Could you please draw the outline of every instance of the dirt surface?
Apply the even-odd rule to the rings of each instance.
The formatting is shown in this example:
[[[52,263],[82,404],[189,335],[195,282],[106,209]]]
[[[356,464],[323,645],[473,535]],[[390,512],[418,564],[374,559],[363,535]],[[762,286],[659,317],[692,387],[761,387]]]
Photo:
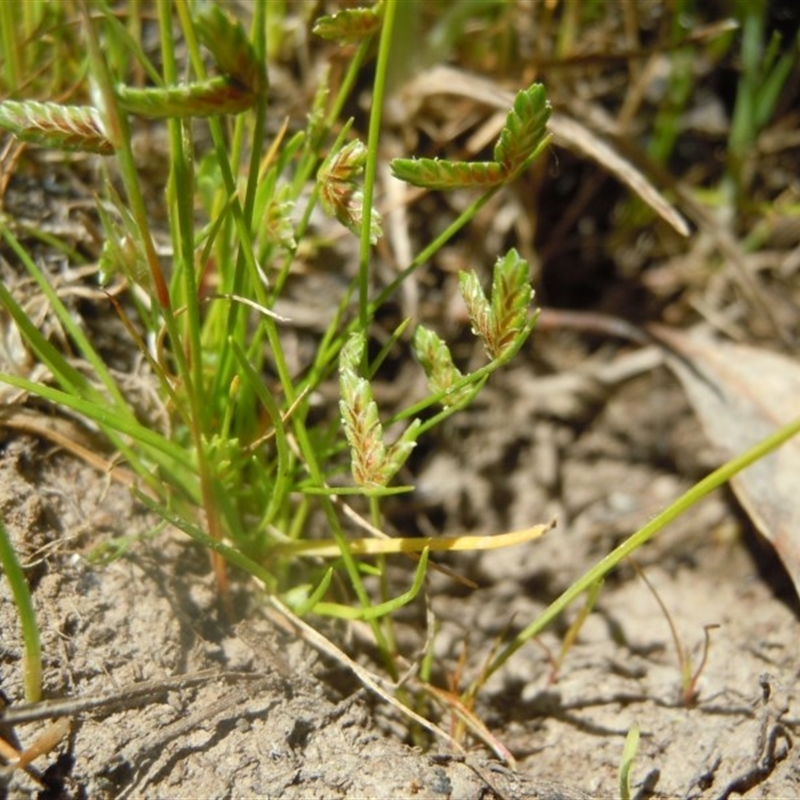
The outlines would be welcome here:
[[[729,496],[716,496],[685,517],[637,557],[670,613],[684,646],[697,664],[705,624],[717,624],[693,705],[681,702],[681,676],[666,619],[643,582],[627,570],[613,575],[555,677],[549,655],[559,651],[564,625],[523,650],[488,684],[478,707],[480,716],[517,759],[517,771],[502,767],[476,746],[465,755],[436,744],[425,754],[398,741],[398,721],[337,668],[268,620],[249,584],[237,587],[247,624],[238,627],[221,620],[206,555],[176,534],[161,533],[104,567],[88,564],[85,554],[100,541],[144,532],[153,524],[122,489],[38,440],[16,435],[5,442],[0,460],[0,508],[31,575],[44,640],[46,697],[98,702],[52,712],[70,719],[70,733],[36,764],[47,790],[20,771],[4,776],[10,796],[73,797],[546,797],[615,796],[624,737],[635,722],[643,735],[633,772],[638,797],[793,797],[800,793],[800,766],[794,744],[797,734],[797,605],[775,563],[767,563]],[[658,367],[614,390],[580,432],[565,422],[539,420],[523,407],[529,377],[517,369],[497,389],[526,422],[523,436],[493,424],[490,411],[476,411],[468,433],[431,457],[420,491],[439,492],[438,502],[477,514],[476,508],[494,508],[488,527],[556,514],[560,524],[541,543],[472,557],[450,564],[481,585],[474,593],[435,573],[428,588],[434,612],[444,625],[434,645],[442,663],[452,663],[469,636],[468,670],[475,669],[495,636],[526,624],[552,598],[640,520],[646,519],[688,485],[687,479],[653,462],[671,463],[670,449],[701,439],[678,389]],[[11,712],[24,715],[16,612],[2,583],[2,687]],[[637,423],[634,412],[651,391],[663,414],[657,424]],[[13,725],[21,746],[29,746],[52,719]],[[510,503],[490,503],[493,472],[504,470]],[[469,508],[453,460],[472,463]],[[533,394],[547,390],[553,403],[559,388],[544,381]],[[515,469],[507,467],[509,444],[517,449]],[[452,481],[436,480],[441,469]]]
[[[642,733],[631,777],[635,798],[790,798],[800,796],[800,657],[797,649],[800,603],[782,566],[729,491],[719,491],[684,515],[635,555],[658,600],[631,564],[612,572],[573,644],[559,655],[581,608],[575,607],[495,673],[477,699],[476,714],[516,761],[505,765],[469,736],[463,750],[420,734],[341,664],[310,647],[268,604],[253,581],[233,571],[234,618],[222,612],[207,554],[177,531],[165,529],[107,475],[60,448],[55,430],[102,448],[79,422],[4,389],[0,450],[0,512],[28,574],[43,638],[45,706],[23,704],[22,647],[17,615],[5,579],[0,585],[0,736],[19,749],[43,745],[29,773],[0,766],[0,795],[46,798],[174,797],[179,798],[615,798],[626,734],[636,724]],[[451,419],[417,447],[403,478],[417,487],[413,496],[386,502],[387,532],[424,535],[501,533],[556,519],[557,525],[542,540],[517,548],[438,559],[477,589],[431,571],[423,600],[397,613],[397,647],[411,666],[430,643],[436,686],[464,688],[476,677],[496,642],[522,630],[572,582],[720,462],[657,347],[631,343],[612,330],[576,331],[543,316],[542,325],[510,368],[494,376],[473,407]],[[451,343],[459,364],[485,363],[456,298],[456,270],[473,267],[485,279],[495,257],[513,243],[529,259],[540,304],[687,328],[703,319],[738,339],[781,350],[798,338],[797,222],[787,215],[761,235],[772,248],[757,264],[700,212],[692,216],[692,235],[685,241],[659,219],[640,230],[625,224],[630,192],[588,157],[557,146],[533,175],[497,195],[466,233],[452,241],[381,313],[383,342],[401,316],[426,321]],[[25,232],[34,228],[65,238],[91,262],[100,250],[89,223],[99,172],[82,156],[64,162],[33,154],[4,185],[3,208],[102,353],[127,381],[124,388],[138,408],[146,408],[153,385],[139,367],[126,332],[97,286],[92,265],[80,273]],[[622,29],[621,4],[586,39],[591,51],[573,72],[543,76],[557,111],[588,120],[620,149],[652,125],[664,97],[654,59],[652,86],[643,77],[630,130],[613,127],[606,108],[620,108],[630,88],[625,58],[598,56]],[[386,156],[410,153],[480,158],[495,107],[479,98],[473,75],[446,103],[428,75],[411,94],[399,92],[387,105]],[[293,371],[307,364],[329,306],[355,270],[354,246],[331,221],[322,222],[330,249],[303,255],[277,310],[296,321],[284,333]],[[710,126],[710,114],[731,114],[724,78],[699,58],[696,97],[688,104],[671,170],[694,187],[718,181],[727,129]],[[408,201],[408,218],[386,217],[387,246],[379,250],[375,283],[387,284],[401,265],[464,207],[463,198],[428,195]],[[304,125],[315,72],[303,62],[303,86],[285,63],[273,65],[270,126],[291,117],[290,134]],[[795,160],[774,144],[761,150],[753,193],[760,203],[797,196]],[[376,392],[383,413],[420,395],[423,377],[406,350],[379,374]],[[13,257],[2,250],[2,276],[57,346],[70,346]],[[311,620],[364,667],[377,670],[361,628]],[[647,36],[667,29],[665,4],[641,4],[641,22]],[[670,624],[699,679],[688,695]],[[152,214],[163,226],[163,169],[152,176]],[[164,131],[152,126],[140,160],[152,167]],[[389,570],[393,589],[406,590],[413,570],[400,561]],[[448,733],[457,728],[446,709],[422,708]],[[15,358],[16,337],[3,318],[4,358]],[[333,60],[335,81],[346,60],[313,50],[313,64]],[[755,297],[731,263],[735,255],[759,288]],[[334,380],[319,393],[336,415]],[[508,75],[498,85],[526,86],[530,75]],[[392,206],[392,184],[381,180],[382,203]],[[516,34],[532,48],[534,32],[521,25]],[[36,370],[24,353],[13,368]],[[740,223],[744,233],[761,220],[754,215]]]

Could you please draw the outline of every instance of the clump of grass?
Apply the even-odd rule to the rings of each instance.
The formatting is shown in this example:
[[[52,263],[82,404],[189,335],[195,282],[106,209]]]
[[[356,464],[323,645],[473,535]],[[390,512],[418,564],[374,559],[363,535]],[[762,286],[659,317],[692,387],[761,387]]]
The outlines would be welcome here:
[[[410,488],[391,485],[420,436],[474,399],[492,372],[509,362],[536,324],[527,264],[514,250],[497,260],[490,299],[472,274],[461,278],[473,329],[487,347],[487,365],[464,375],[455,367],[445,341],[418,325],[411,341],[429,381],[430,395],[383,421],[372,391],[374,374],[391,347],[403,347],[404,322],[375,359],[367,349],[374,314],[400,282],[372,297],[371,265],[381,229],[374,198],[382,104],[396,2],[317,21],[328,38],[361,42],[349,67],[354,77],[367,60],[371,40],[379,36],[376,78],[366,144],[349,135],[350,122],[337,117],[354,83],[346,79],[334,98],[323,84],[306,128],[289,137],[284,126],[270,142],[264,137],[268,97],[265,4],[256,4],[248,35],[242,23],[214,4],[197,13],[182,4],[159,4],[160,67],[152,62],[115,17],[80,6],[96,106],[18,99],[0,103],[0,124],[23,140],[46,147],[86,151],[116,158],[123,192],[110,188],[100,216],[107,240],[100,260],[104,277],[123,276],[131,291],[129,302],[112,302],[158,386],[171,423],[162,430],[140,418],[107,364],[56,293],[6,219],[1,232],[9,252],[35,280],[68,334],[83,365],[80,369],[41,333],[9,289],[0,286],[0,299],[36,359],[47,366],[52,379],[42,383],[6,369],[0,380],[92,420],[120,455],[136,492],[145,505],[210,549],[222,600],[228,595],[228,562],[248,571],[294,613],[364,619],[371,627],[386,670],[396,679],[396,652],[388,616],[415,597],[423,583],[430,550],[493,546],[534,538],[547,528],[541,525],[507,538],[465,537],[459,540],[358,540],[348,534],[336,497],[357,494],[368,496],[372,528],[382,528],[381,498]],[[289,369],[280,317],[271,310],[285,285],[316,201],[360,240],[359,273],[352,287],[330,301],[340,306],[310,362],[298,375]],[[403,272],[406,278],[470,220],[489,196],[524,170],[545,146],[549,108],[541,85],[521,92],[498,142],[491,183],[473,180],[487,166],[437,162],[450,176],[447,187],[483,190],[474,203]],[[167,120],[169,149],[167,203],[172,255],[168,263],[158,254],[132,147],[132,128],[139,117]],[[377,595],[365,585],[366,553],[378,557],[397,551],[420,555],[409,589],[392,598],[384,580]],[[339,413],[313,418],[309,397],[337,372],[341,389]],[[418,184],[429,185],[430,163],[396,161],[393,170]],[[203,155],[197,149],[193,119],[205,118],[212,149]],[[328,540],[310,539],[309,519],[316,508],[326,522]],[[189,69],[177,64],[175,25],[186,48]],[[148,86],[130,87],[124,78],[133,72],[148,76]],[[335,557],[331,568],[304,559],[306,555]],[[404,431],[389,442],[385,431],[400,425]],[[348,459],[354,484],[342,485]],[[4,33],[19,22],[6,16]]]

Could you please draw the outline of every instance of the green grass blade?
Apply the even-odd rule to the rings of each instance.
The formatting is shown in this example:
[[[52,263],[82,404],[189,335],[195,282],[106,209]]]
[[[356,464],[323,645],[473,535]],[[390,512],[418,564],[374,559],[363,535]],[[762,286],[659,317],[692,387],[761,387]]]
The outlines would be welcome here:
[[[393,32],[393,27],[397,6],[397,0],[385,0],[370,114],[367,145],[367,156],[364,172],[363,204],[358,283],[359,287],[359,320],[361,329],[366,330],[370,319],[369,296],[369,266],[371,252],[374,192],[377,170],[382,115]]]
[[[2,519],[0,519],[0,564],[8,579],[14,601],[18,610],[25,648],[24,673],[25,698],[28,703],[38,702],[41,696],[42,663],[39,630],[28,584]]]
[[[105,387],[118,410],[129,411],[129,406],[103,361],[69,311],[64,305],[45,277],[18,241],[8,229],[4,229],[2,233],[7,242],[36,282],[63,326],[77,346],[79,352],[93,368],[96,375]],[[79,390],[85,397],[99,394],[90,387],[84,376],[68,363],[64,358],[31,324],[27,316],[11,298],[10,294],[3,286],[0,300],[9,310],[26,339],[42,360],[54,374],[64,379],[62,385]],[[11,306],[16,306],[16,312]]]
[[[426,572],[429,550],[427,546],[421,553],[413,584],[406,592],[388,601],[365,608],[360,609],[333,603],[320,602],[312,609],[316,614],[350,620],[375,620],[395,612],[415,598],[423,584]]]
[[[261,379],[250,364],[244,352],[238,342],[230,341],[237,359],[247,379],[269,415],[272,421],[275,434],[275,442],[277,454],[277,462],[276,479],[272,491],[267,511],[264,516],[265,522],[271,522],[277,515],[284,504],[285,499],[290,489],[290,477],[292,466],[292,458],[288,440],[279,407],[268,391]]]
[[[299,604],[294,610],[297,615],[301,617],[305,616],[313,610],[315,606],[319,603],[329,587],[334,573],[333,567],[329,567],[326,571],[322,579],[319,584],[303,603]],[[286,596],[283,601],[287,601]]]
[[[160,481],[143,462],[142,455],[137,456],[131,447],[120,441],[118,434],[130,436],[144,451],[143,455],[150,458],[165,470],[177,486],[181,487],[189,497],[196,499],[195,474],[187,464],[187,452],[181,445],[110,407],[107,402],[96,402],[17,376],[0,372],[0,381],[24,390],[60,406],[69,408],[96,422],[123,453],[129,457],[131,465],[142,478],[151,485],[161,489]]]
[[[6,309],[16,324],[22,336],[39,361],[48,367],[56,380],[64,389],[80,396],[90,394],[90,387],[85,377],[69,364],[60,352],[41,334],[6,288],[4,283],[0,281],[0,306]]]
[[[22,55],[22,50],[19,45],[19,22],[15,17],[13,3],[3,1],[0,5],[0,35],[3,45],[4,58],[5,88],[12,96],[16,94],[19,88],[21,76],[23,72]]]

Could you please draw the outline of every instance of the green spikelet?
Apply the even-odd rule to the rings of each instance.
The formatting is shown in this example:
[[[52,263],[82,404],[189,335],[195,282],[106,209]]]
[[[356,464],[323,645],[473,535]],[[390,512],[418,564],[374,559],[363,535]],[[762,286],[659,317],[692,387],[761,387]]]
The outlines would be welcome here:
[[[332,15],[320,17],[314,25],[313,32],[322,38],[343,43],[358,43],[375,33],[381,25],[381,15],[379,9],[380,3],[370,9],[359,8],[342,10]]]
[[[527,262],[519,256],[516,250],[512,249],[494,264],[491,301],[487,299],[475,273],[459,272],[459,284],[468,312],[473,332],[481,339],[490,358],[496,360],[508,356],[517,350],[533,328],[528,318],[533,292],[529,282],[529,270]]]
[[[505,174],[502,166],[493,162],[454,162],[445,160],[421,158],[422,159],[393,159],[390,166],[395,177],[413,185],[434,190],[449,190],[467,188],[489,189],[504,182]]]
[[[446,408],[457,407],[472,394],[469,386],[464,387],[460,390],[454,391],[452,387],[464,377],[453,363],[452,356],[445,342],[434,332],[419,324],[415,332],[412,344],[415,355],[420,363],[427,376],[429,389],[433,395],[442,395],[441,403]]]
[[[328,158],[319,169],[317,178],[320,189],[320,201],[326,213],[334,216],[355,235],[360,235],[363,213],[363,192],[357,182],[363,171],[367,154],[366,147],[358,140],[353,140]],[[374,245],[382,234],[380,215],[374,207],[371,209],[370,230],[370,240]]]
[[[534,84],[527,89],[518,93],[494,150],[494,160],[487,162],[458,162],[435,159],[393,159],[390,165],[395,177],[413,185],[434,190],[449,190],[467,188],[488,190],[511,181],[538,156],[549,139],[546,133],[546,125],[552,111],[541,84]]]
[[[504,258],[499,258],[496,263],[493,275],[491,306],[493,346],[494,356],[500,358],[514,344],[526,325],[533,294],[529,278],[529,267],[527,262],[521,258],[515,249],[511,249]]]
[[[518,93],[515,99],[513,108],[509,113],[494,150],[494,158],[509,175],[514,175],[525,167],[526,163],[537,151],[545,138],[545,129],[551,113],[551,107],[546,98],[544,87],[540,84],[534,84],[527,89]]]
[[[47,147],[65,150],[88,152],[104,155],[112,155],[114,151],[110,141],[106,138],[100,114],[94,108],[79,106],[66,106],[49,102],[28,101],[6,101],[0,104],[0,127],[10,131],[21,140],[35,143]]]
[[[144,117],[161,119],[168,118],[206,117],[216,115],[241,113],[252,107],[255,98],[252,92],[225,76],[219,76],[205,81],[164,88],[149,88],[141,89],[118,85],[117,90],[120,106],[126,111]]]
[[[352,335],[341,351],[339,361],[340,398],[339,406],[344,432],[350,447],[352,476],[356,484],[365,489],[385,487],[403,465],[415,446],[421,422],[415,419],[391,446],[387,447],[384,441],[384,431],[379,418],[378,409],[368,380],[360,376],[356,372],[365,348],[365,337],[358,333]]]
[[[231,78],[242,87],[253,93],[259,93],[266,85],[266,71],[264,65],[260,63],[242,25],[220,9],[217,4],[206,6],[198,15],[195,22],[200,40],[211,53],[216,61],[220,71]]]

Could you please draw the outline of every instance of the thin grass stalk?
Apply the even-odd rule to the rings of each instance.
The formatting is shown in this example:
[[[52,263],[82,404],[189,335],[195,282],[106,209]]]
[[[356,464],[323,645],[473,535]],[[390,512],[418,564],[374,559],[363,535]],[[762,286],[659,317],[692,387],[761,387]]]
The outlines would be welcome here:
[[[116,408],[122,412],[128,411],[133,419],[129,404],[125,400],[116,382],[108,370],[103,360],[91,344],[85,332],[72,315],[65,307],[38,267],[9,229],[3,228],[3,235],[6,241],[37,284],[64,328],[76,344],[80,353],[92,367],[96,375],[107,391]],[[86,396],[85,381],[76,370],[72,373],[79,379],[75,386],[82,396]],[[67,367],[66,360],[61,359]]]
[[[365,609],[355,609],[351,606],[321,601],[317,602],[315,607],[307,610],[315,610],[320,614],[341,619],[354,620],[370,620],[382,618],[388,620],[390,615],[409,603],[416,597],[423,585],[427,568],[429,549],[424,547],[421,552],[412,585],[407,591],[391,599]],[[383,580],[385,570],[381,570],[380,575]],[[401,691],[405,694],[404,689],[399,689],[398,697]],[[319,593],[320,598],[323,593]]]
[[[272,421],[275,434],[275,442],[277,454],[277,463],[276,476],[265,517],[265,522],[271,522],[277,515],[289,490],[289,476],[292,462],[291,453],[282,418],[277,404],[259,376],[249,362],[242,348],[238,342],[232,340],[231,344],[246,378],[253,387],[256,394],[266,409]]]
[[[266,115],[269,85],[265,66],[264,69],[260,89],[257,93],[255,105],[253,109],[254,123],[253,127],[249,169],[247,179],[243,212],[246,220],[252,222],[258,185],[259,173],[265,139]],[[260,65],[265,65],[267,56],[266,49],[266,3],[255,3],[254,12],[251,30],[251,37],[256,60]],[[242,114],[240,121],[243,128],[247,118]]]
[[[223,528],[220,515],[221,490],[217,483],[206,450],[206,443],[210,437],[210,420],[215,404],[202,402],[198,392],[205,394],[202,378],[202,354],[200,342],[199,301],[194,274],[194,248],[190,212],[181,223],[181,242],[187,286],[186,304],[195,314],[194,335],[197,343],[192,355],[201,382],[187,385],[187,394],[192,410],[193,425],[191,429],[198,461],[198,469],[208,530],[213,540],[222,540]],[[240,247],[239,256],[248,251],[251,263],[253,258],[250,244],[249,225],[244,219],[236,194],[236,186],[225,148],[219,120],[212,117],[209,121],[218,161],[226,188],[232,200],[232,207],[237,224],[237,230],[246,246]],[[188,8],[183,0],[176,0],[176,6],[186,39],[192,64],[200,81],[206,77]],[[218,551],[212,549],[212,563],[220,592],[225,603],[229,603],[228,584],[224,560]],[[167,9],[161,9],[162,39],[172,40],[170,7],[166,4],[159,4]],[[210,396],[218,397],[220,392],[226,391],[232,377],[229,371],[220,369],[228,380],[216,380]],[[231,364],[230,348],[225,346],[225,337],[220,337],[219,345]],[[176,198],[179,210],[186,199]],[[235,316],[236,304],[231,307],[231,317]],[[183,146],[178,143],[178,152],[183,153]],[[177,141],[180,127],[174,135]],[[236,525],[231,515],[229,523]],[[181,346],[175,349],[182,355]],[[174,342],[181,342],[176,336]]]
[[[123,73],[128,70],[129,56],[132,56],[134,70],[139,72],[143,71],[155,86],[163,87],[162,77],[145,52],[141,44],[141,40],[136,38],[134,25],[134,33],[115,16],[107,14],[104,18],[104,22],[118,46],[111,48],[107,51],[108,58],[121,62],[115,65]]]
[[[94,365],[100,378],[111,391],[110,398],[101,394],[36,328],[5,286],[0,283],[0,303],[14,319],[28,346],[51,372],[69,397],[73,397],[88,409],[87,416],[97,421],[112,443],[129,462],[134,470],[152,487],[158,486],[149,467],[145,468],[135,451],[123,437],[139,427],[129,406],[122,398],[105,366],[91,347],[81,331],[73,331],[75,324],[59,299],[46,282],[29,256],[7,228],[2,228],[2,236],[40,286],[49,300],[54,311],[78,344],[82,355]],[[45,398],[48,387],[26,380],[24,390]],[[109,423],[110,414],[114,415],[115,423]]]
[[[619,769],[618,777],[619,795],[621,800],[632,800],[633,796],[631,789],[631,772],[638,748],[640,736],[640,730],[638,724],[634,724],[630,729],[626,737]]]
[[[130,3],[127,9],[126,30],[131,39],[135,42],[142,42],[142,3]],[[138,60],[134,60],[132,67],[132,85],[137,86],[143,85],[144,81],[144,67]]]
[[[170,186],[177,219],[173,227],[174,252],[176,256],[176,275],[181,275],[186,313],[185,331],[188,335],[188,356],[184,352],[185,337],[173,338],[173,349],[186,358],[186,369],[191,378],[186,385],[186,394],[191,410],[191,432],[196,456],[206,521],[210,535],[217,540],[222,539],[223,531],[213,469],[206,450],[214,404],[200,402],[197,392],[203,392],[202,355],[200,333],[200,308],[194,264],[193,200],[193,175],[184,144],[184,121],[172,118],[168,122],[170,134],[171,156]],[[169,86],[177,84],[177,71],[173,43],[171,5],[164,2],[157,4],[162,50],[164,81]],[[225,603],[229,602],[228,581],[224,558],[218,553],[212,550],[211,561],[219,591]]]
[[[267,3],[255,3],[250,35],[256,60],[263,67],[259,83],[260,89],[256,94],[255,104],[252,110],[253,125],[250,141],[249,167],[246,180],[243,208],[243,214],[249,225],[253,228],[261,163],[266,135],[266,121],[269,84],[266,69],[266,19]],[[249,343],[249,352],[259,365],[263,362],[264,357],[263,334],[261,328]],[[234,143],[240,143],[248,125],[248,114],[237,117],[234,139]],[[240,424],[244,426],[249,418],[243,415]],[[266,294],[261,294],[262,302],[266,305]],[[275,421],[276,432],[280,423],[279,419]],[[262,288],[260,282],[255,275],[258,288]],[[258,384],[250,384],[254,387]]]
[[[359,46],[349,65],[336,98],[326,118],[325,127],[329,130],[335,126],[340,118],[345,104],[355,84],[364,61],[371,47],[373,37],[367,37]]]
[[[19,42],[19,30],[15,22],[15,4],[7,1],[0,3],[0,30],[2,30],[2,37],[5,65],[5,77],[8,93],[12,97],[18,93],[20,77],[23,71],[22,58],[21,59],[22,49]]]
[[[80,5],[84,22],[84,29],[88,40],[91,68],[103,99],[103,115],[107,136],[113,147],[119,160],[120,170],[132,213],[140,232],[158,303],[167,320],[172,318],[168,289],[153,242],[142,195],[139,186],[135,163],[130,143],[131,135],[126,115],[120,112],[109,72],[103,55],[86,0],[81,0]],[[170,331],[171,336],[176,332]]]
[[[15,230],[26,238],[29,237],[35,241],[45,245],[56,253],[63,255],[66,260],[72,264],[79,264],[86,263],[86,259],[75,247],[68,244],[55,235],[30,226],[19,220],[15,220]]]
[[[15,299],[4,283],[0,282],[0,303],[13,319],[26,343],[40,361],[48,366],[57,382],[65,389],[77,396],[84,397],[93,393],[85,376],[72,365],[67,360],[48,339],[44,337]],[[23,257],[23,263],[26,267],[32,263],[8,228],[2,227],[0,233],[17,255]]]
[[[395,279],[384,289],[377,296],[370,306],[368,316],[374,315],[375,311],[382,306],[410,275],[426,262],[440,249],[460,230],[473,219],[476,215],[503,186],[502,184],[492,188],[468,206],[448,227],[417,255],[407,267],[399,273]]]
[[[741,53],[742,73],[739,79],[729,141],[729,151],[732,157],[737,160],[736,167],[739,168],[756,133],[756,114],[757,96],[761,76],[764,35],[763,36],[765,4],[759,0],[743,0],[736,5],[741,15]]]
[[[297,240],[301,241],[305,235],[314,209],[318,201],[320,186],[315,182],[311,195],[296,229],[295,234]],[[275,297],[279,296],[289,275],[295,256],[295,250],[287,254],[282,267],[274,282],[273,293]],[[297,173],[303,173],[309,175],[315,166],[319,164],[320,159],[316,151],[307,149],[302,158]],[[335,152],[343,143],[352,125],[352,118],[343,125],[331,148],[331,152]],[[305,185],[306,181],[299,183],[295,180],[292,187],[293,196],[298,196]]]
[[[171,155],[169,183],[172,202],[176,211],[177,225],[172,224],[173,251],[176,255],[175,276],[183,282],[182,293],[186,310],[184,327],[189,346],[189,360],[193,386],[199,390],[203,385],[200,328],[200,312],[194,262],[193,202],[193,177],[190,163],[184,148],[184,121],[172,117],[168,122]],[[157,3],[164,80],[167,85],[177,84],[178,73],[174,50],[171,7],[169,3]],[[200,404],[198,411],[201,415],[199,422],[202,431],[207,430],[211,404]]]
[[[172,345],[171,351],[184,384],[189,407],[189,426],[198,462],[198,473],[209,532],[214,539],[222,538],[222,530],[213,499],[214,493],[205,447],[199,387],[194,385],[192,371],[182,346],[181,332],[173,312],[168,289],[153,244],[130,143],[131,139],[127,118],[119,109],[109,73],[101,52],[97,35],[91,22],[85,2],[81,4],[84,17],[93,69],[103,95],[107,133],[119,157],[121,173],[133,214],[140,231],[153,277],[156,295]],[[215,554],[212,560],[221,595],[227,599],[227,581],[223,559]]]
[[[386,83],[397,4],[397,0],[386,0],[384,8],[369,123],[366,160],[364,174],[363,202],[358,283],[359,287],[359,327],[366,332],[370,317],[369,293],[370,259],[372,251],[371,241],[372,213],[379,152],[381,125]]]
[[[368,49],[369,40],[362,43],[353,59],[351,59],[346,76],[339,89],[331,111],[328,115],[320,133],[314,140],[307,138],[303,146],[304,150],[295,171],[291,186],[292,196],[296,197],[301,194],[312,172],[321,160],[318,151],[322,141],[338,121],[338,117],[358,74]],[[295,232],[297,240],[302,240],[309,224],[313,210],[318,200],[319,186],[315,185]],[[295,251],[288,252],[283,264],[274,281],[271,293],[272,297],[280,296],[294,260]],[[323,337],[323,344],[339,335],[338,322],[348,303],[353,290],[351,286],[339,306],[339,311]],[[349,119],[342,127],[331,149],[335,151],[341,146],[353,122]],[[306,384],[313,384],[318,375],[313,366]],[[317,349],[317,355],[327,349],[324,345]],[[319,359],[315,360],[315,368]]]
[[[230,207],[238,237],[238,252],[232,276],[222,271],[223,264],[219,265],[225,284],[220,288],[227,293],[248,296],[253,293],[258,303],[267,307],[266,293],[259,278],[259,271],[255,259],[251,231],[252,220],[246,217],[238,196],[238,190],[219,118],[211,116],[208,121],[217,161],[226,191],[231,202]],[[227,344],[228,336],[234,336],[242,342],[245,332],[245,321],[240,312],[238,304],[232,304],[227,317],[225,336],[219,338],[218,363],[214,383],[209,391],[214,398],[227,387],[233,377],[234,360],[231,349]],[[206,72],[201,58],[188,7],[185,0],[175,0],[175,7],[185,34],[192,66],[199,80],[206,79]],[[263,143],[257,142],[253,147],[261,147]],[[245,287],[245,279],[250,281]]]
[[[56,405],[70,409],[98,424],[140,477],[157,492],[163,488],[158,476],[151,473],[153,468],[142,463],[141,454],[160,467],[171,476],[171,482],[182,490],[189,499],[195,502],[200,500],[190,478],[195,476],[186,465],[186,452],[180,445],[109,407],[107,402],[85,400],[75,393],[64,391],[14,375],[0,372],[0,381],[42,398]],[[122,440],[122,436],[128,436],[135,441],[139,452]]]
[[[214,538],[200,528],[190,523],[184,516],[175,513],[158,503],[148,496],[141,493],[137,493],[138,500],[170,524],[187,534],[195,541],[215,554],[246,572],[261,581],[269,592],[275,592],[277,587],[274,576],[266,569],[243,553],[220,540]]]
[[[382,555],[375,560],[379,574],[379,581],[382,604],[390,603],[390,590],[388,580],[387,558]],[[383,621],[383,626],[388,652],[397,653],[397,645],[394,625],[391,616],[387,615]],[[382,516],[380,510],[380,497],[370,495],[369,500],[371,523],[378,530],[382,529]]]

